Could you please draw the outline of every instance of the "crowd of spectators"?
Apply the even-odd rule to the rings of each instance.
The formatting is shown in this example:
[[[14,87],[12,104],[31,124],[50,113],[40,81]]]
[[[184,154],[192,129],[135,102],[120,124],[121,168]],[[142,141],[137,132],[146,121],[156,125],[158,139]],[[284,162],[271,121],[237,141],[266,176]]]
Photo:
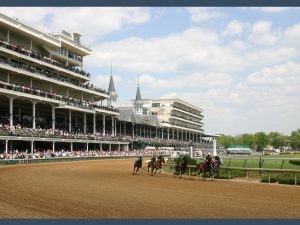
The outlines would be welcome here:
[[[24,47],[23,46],[11,44],[3,40],[0,40],[0,46],[5,48],[16,52],[30,57],[36,59],[46,62],[52,65],[57,66],[64,69],[74,72],[87,77],[91,77],[89,76],[91,75],[83,70],[69,66],[67,66],[64,64],[53,59],[51,59],[41,53],[35,52]],[[82,61],[81,56],[79,61]]]
[[[49,92],[39,88],[33,88],[25,85],[21,85],[16,83],[9,82],[2,80],[0,80],[0,88],[4,88],[10,90],[31,94],[39,96],[53,99],[61,101],[68,105],[76,106],[81,108],[90,109],[96,109],[94,108],[105,110],[116,112],[118,112],[118,109],[113,107],[109,106],[98,105],[97,103],[84,100],[80,98],[69,96],[60,95],[60,94],[53,92]]]
[[[170,150],[147,150],[113,151],[106,151],[96,150],[86,151],[82,150],[70,151],[65,150],[53,151],[48,149],[40,150],[35,150],[31,154],[28,150],[22,151],[16,149],[10,151],[6,154],[4,153],[0,153],[0,160],[11,159],[39,159],[62,158],[75,158],[98,157],[126,157],[143,156],[164,155],[168,156],[171,154]]]
[[[105,94],[109,93],[105,90],[101,88],[96,87],[92,84],[88,83],[79,82],[79,80],[73,79],[72,78],[60,75],[52,71],[42,68],[31,65],[12,59],[9,61],[6,57],[0,56],[0,62],[4,64],[7,64],[15,68],[24,70],[32,73],[37,74],[48,77],[49,78],[68,83],[84,88],[98,92]]]
[[[34,129],[30,128],[22,127],[18,124],[13,126],[9,126],[8,124],[0,124],[0,135],[18,136],[21,137],[31,137],[48,138],[71,139],[90,140],[111,141],[115,141],[128,142],[133,140],[130,136],[114,136],[110,134],[106,134],[100,133],[98,132],[94,134],[90,133],[74,132],[76,131],[70,132],[66,130],[54,129],[48,128],[50,129],[44,129],[40,128]]]
[[[189,144],[187,141],[181,141],[172,139],[166,140],[168,139],[154,138],[135,136],[134,137],[127,135],[112,135],[108,133],[104,134],[99,132],[94,133],[84,133],[79,130],[74,130],[71,132],[62,129],[40,128],[33,129],[27,127],[23,127],[19,124],[12,126],[1,122],[7,121],[3,115],[0,119],[0,135],[5,136],[33,137],[44,138],[72,139],[87,140],[111,141],[126,142],[140,142],[143,147],[148,146],[175,146],[182,147],[187,149]],[[203,148],[202,144],[198,143],[193,143],[195,149],[198,148]]]

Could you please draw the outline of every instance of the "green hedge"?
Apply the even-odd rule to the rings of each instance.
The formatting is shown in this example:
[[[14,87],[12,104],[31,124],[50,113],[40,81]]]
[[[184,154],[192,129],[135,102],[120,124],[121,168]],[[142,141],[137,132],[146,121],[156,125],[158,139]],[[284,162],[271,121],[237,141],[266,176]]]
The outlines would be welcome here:
[[[291,164],[300,166],[300,160],[289,160],[290,165]]]
[[[276,175],[272,175],[270,178],[270,183],[272,183],[287,184],[294,185],[295,183],[295,179],[294,175],[288,174],[278,174]],[[269,183],[269,177],[267,176],[263,176],[261,180],[261,182]],[[300,185],[300,178],[298,175],[296,178],[297,185]]]

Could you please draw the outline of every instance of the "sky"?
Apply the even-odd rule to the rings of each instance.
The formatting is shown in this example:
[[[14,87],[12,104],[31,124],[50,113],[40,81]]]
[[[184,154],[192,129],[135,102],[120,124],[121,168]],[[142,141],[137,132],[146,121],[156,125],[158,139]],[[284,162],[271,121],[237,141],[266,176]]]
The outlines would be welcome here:
[[[112,65],[112,69],[116,90],[119,96],[118,103],[123,105],[135,97],[138,80],[140,85],[142,98],[165,98],[176,97],[191,103],[203,109],[205,133],[235,135],[246,133],[267,132],[276,131],[287,135],[300,127],[300,8],[266,7],[215,7],[211,8],[199,7],[156,7],[96,8],[85,7],[57,8],[45,7],[7,8],[1,7],[0,12],[18,19],[46,33],[55,33],[65,30],[70,33],[78,32],[82,35],[81,42],[92,49],[92,54],[84,58],[84,69],[92,75],[91,80],[96,86],[107,89]]]

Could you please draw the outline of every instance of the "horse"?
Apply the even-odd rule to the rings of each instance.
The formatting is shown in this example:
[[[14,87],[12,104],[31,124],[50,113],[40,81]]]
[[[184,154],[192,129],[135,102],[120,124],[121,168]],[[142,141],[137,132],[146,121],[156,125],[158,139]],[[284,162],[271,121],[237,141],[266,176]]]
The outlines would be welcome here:
[[[184,160],[180,162],[180,164],[175,166],[175,174],[178,176],[184,174],[187,168],[187,161]]]
[[[154,155],[148,163],[148,172],[150,172],[150,168],[152,168],[153,167],[156,160],[156,158]]]
[[[212,180],[217,172],[217,166],[215,161],[213,159],[210,164],[208,161],[206,161],[197,165],[198,171],[199,169],[198,175],[201,175],[201,173],[204,173],[204,178],[206,178],[206,173],[208,172],[210,176],[210,177]]]
[[[149,170],[149,165],[151,169],[151,174],[152,176],[156,174],[159,169],[161,172],[162,166],[162,164],[165,164],[165,160],[164,157],[160,156],[159,156],[156,161],[152,162],[151,160],[148,164],[148,172]]]
[[[131,174],[135,175],[133,174],[138,174],[140,169],[142,168],[142,159],[140,156],[139,159],[137,159],[134,163],[133,173]]]

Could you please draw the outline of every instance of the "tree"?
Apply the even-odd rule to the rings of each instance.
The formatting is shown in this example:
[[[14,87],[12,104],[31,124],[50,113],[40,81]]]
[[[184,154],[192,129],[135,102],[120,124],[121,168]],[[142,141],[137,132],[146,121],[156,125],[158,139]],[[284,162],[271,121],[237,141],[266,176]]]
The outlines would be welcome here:
[[[220,145],[222,145],[226,148],[227,148],[231,145],[235,144],[235,138],[231,136],[227,135],[221,134],[217,141]]]
[[[300,148],[300,129],[296,130],[298,131],[293,131],[291,134],[290,140],[291,142],[291,146],[293,149],[297,149]]]
[[[267,146],[268,142],[268,136],[263,132],[258,132],[254,134],[254,137],[256,145],[256,150],[259,151],[263,151],[263,149]]]
[[[274,148],[278,148],[281,147],[285,145],[285,137],[279,133],[277,132],[271,132],[268,134],[268,138],[270,142],[270,146],[271,144]]]
[[[243,134],[242,137],[242,144],[244,145],[248,145],[252,150],[254,147],[254,138],[253,134]]]

